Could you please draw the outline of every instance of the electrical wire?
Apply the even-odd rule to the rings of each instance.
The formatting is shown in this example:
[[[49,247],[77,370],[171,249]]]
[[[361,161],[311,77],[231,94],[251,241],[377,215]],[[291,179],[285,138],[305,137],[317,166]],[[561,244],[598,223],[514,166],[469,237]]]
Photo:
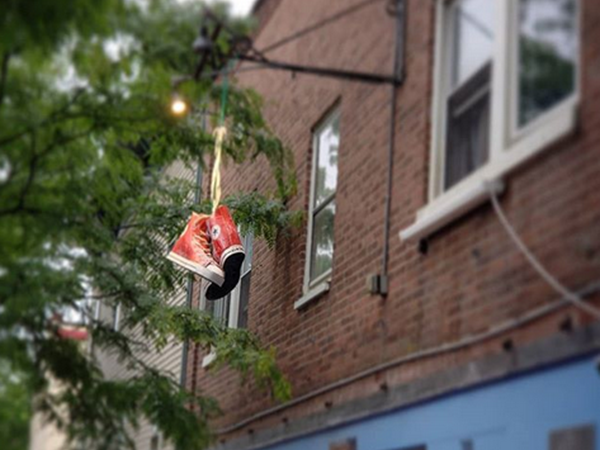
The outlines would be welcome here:
[[[376,373],[404,364],[462,349],[493,338],[513,330],[556,311],[570,303],[600,320],[600,311],[584,301],[583,296],[590,295],[600,290],[600,283],[596,282],[577,293],[571,291],[550,274],[531,252],[520,238],[504,214],[492,185],[486,183],[494,210],[509,236],[539,275],[557,292],[561,295],[561,299],[549,305],[545,305],[530,312],[519,318],[510,320],[494,327],[486,332],[465,338],[455,342],[428,349],[381,364],[308,393],[293,400],[283,404],[256,414],[242,421],[218,430],[216,434],[225,434],[239,429],[253,422],[321,395],[365,378]],[[265,59],[264,54],[289,43],[361,9],[366,6],[380,0],[366,0],[341,11],[297,32],[271,44],[259,50],[252,48],[256,55]]]
[[[577,292],[570,291],[554,278],[539,262],[531,253],[521,240],[504,215],[498,201],[493,183],[486,183],[494,209],[507,232],[520,249],[539,272],[557,291],[562,296],[552,303],[541,306],[526,313],[520,317],[503,322],[479,334],[468,336],[455,342],[447,343],[392,360],[339,380],[307,393],[285,403],[260,412],[241,421],[217,430],[218,435],[226,434],[240,429],[252,423],[325,394],[386,370],[423,359],[430,358],[461,350],[503,335],[515,330],[555,312],[570,304],[575,305],[600,319],[600,311],[585,302],[583,298],[597,294],[600,290],[600,280],[596,280]]]
[[[262,49],[257,49],[250,38],[239,34],[224,22],[213,12],[208,7],[204,7],[204,13],[218,23],[222,27],[230,33],[232,37],[238,40],[245,40],[249,43],[248,54],[245,59],[243,54],[238,55],[239,58],[264,64],[268,64],[272,67],[277,66],[285,66],[285,63],[270,61],[265,55],[265,53],[271,51],[321,28],[360,10],[367,6],[384,0],[365,0],[361,2],[344,9],[301,30],[280,40],[273,43]],[[244,69],[239,66],[229,72],[233,75]],[[395,10],[387,9],[388,14],[395,14]],[[394,0],[388,0],[388,6],[394,2]],[[249,59],[248,55],[255,55]],[[320,68],[314,68],[316,71]]]
[[[568,305],[568,300],[562,298],[532,310],[519,317],[507,320],[483,332],[465,337],[460,340],[425,349],[369,368],[356,374],[341,379],[293,399],[287,402],[257,413],[241,421],[217,430],[216,435],[226,434],[240,429],[252,423],[327,393],[343,387],[389,369],[422,360],[462,350],[501,336],[549,315]],[[579,297],[586,297],[600,293],[600,280],[596,280],[578,291]]]
[[[488,190],[494,210],[500,222],[511,239],[534,269],[552,288],[575,306],[600,320],[600,310],[583,301],[581,297],[571,291],[553,276],[542,264],[521,239],[507,218],[498,200],[497,195],[491,183],[486,183],[486,189]]]
[[[263,54],[271,51],[321,28],[334,22],[344,17],[360,10],[369,5],[384,0],[365,0],[361,2],[340,11],[292,34],[273,43],[268,45],[260,50],[259,54],[263,53]]]

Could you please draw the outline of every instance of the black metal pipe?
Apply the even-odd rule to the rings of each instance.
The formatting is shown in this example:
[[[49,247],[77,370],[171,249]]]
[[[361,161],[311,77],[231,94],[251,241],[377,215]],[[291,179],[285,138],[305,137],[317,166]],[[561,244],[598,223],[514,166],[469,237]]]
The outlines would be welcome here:
[[[404,53],[405,17],[406,13],[405,8],[405,0],[396,0],[396,27],[394,65],[393,69],[394,77],[398,82],[393,84],[390,88],[390,112],[389,129],[387,179],[385,199],[384,226],[384,237],[381,274],[380,291],[381,295],[386,296],[388,292],[388,278],[390,228],[391,202],[393,187],[393,168],[395,145],[395,130],[397,110],[397,99],[398,87],[404,78]]]
[[[401,81],[395,76],[384,75],[362,72],[350,71],[339,69],[300,65],[272,60],[245,54],[241,54],[236,56],[240,60],[250,61],[259,64],[275,69],[301,73],[311,74],[321,76],[325,76],[349,80],[380,84],[387,84],[398,85]]]
[[[395,72],[392,76],[371,73],[351,71],[341,69],[309,66],[271,60],[267,58],[261,51],[254,48],[251,40],[248,36],[240,35],[206,6],[204,9],[204,15],[214,21],[216,25],[210,40],[215,43],[221,28],[230,34],[232,42],[232,51],[227,55],[221,55],[225,60],[234,57],[240,60],[249,61],[277,70],[283,70],[298,73],[303,73],[371,83],[399,85],[401,81]],[[209,52],[205,50],[202,54],[200,61],[195,70],[194,79],[199,79],[207,62]],[[243,50],[233,44],[246,42]],[[398,8],[396,18],[403,16],[403,12]],[[401,24],[399,28],[403,28]]]

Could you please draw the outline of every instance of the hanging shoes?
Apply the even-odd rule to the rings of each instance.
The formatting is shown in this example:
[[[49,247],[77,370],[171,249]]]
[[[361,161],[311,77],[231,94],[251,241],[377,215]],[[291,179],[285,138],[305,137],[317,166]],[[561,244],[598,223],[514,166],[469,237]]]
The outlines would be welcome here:
[[[210,281],[212,286],[218,287],[224,284],[225,280],[225,274],[213,256],[211,251],[209,230],[208,225],[209,215],[193,213],[186,227],[167,256],[168,259],[177,264],[196,273],[202,277]]]
[[[235,288],[239,281],[240,277],[241,267],[245,257],[245,254],[237,228],[226,206],[220,204],[207,222],[212,244],[212,256],[223,270],[225,275],[223,284],[216,283],[210,284],[205,291],[205,296],[207,300],[216,300],[225,296]]]

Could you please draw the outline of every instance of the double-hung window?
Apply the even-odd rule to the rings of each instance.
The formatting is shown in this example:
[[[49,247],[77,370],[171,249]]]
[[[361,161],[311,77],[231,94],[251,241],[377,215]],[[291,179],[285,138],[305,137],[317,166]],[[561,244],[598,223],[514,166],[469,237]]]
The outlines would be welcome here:
[[[416,222],[401,233],[401,238],[411,240],[424,237],[487,197],[484,182],[500,179],[514,168],[574,129],[578,98],[579,0],[437,0],[436,42],[429,193],[429,203],[418,213]]]
[[[449,188],[487,162],[489,154],[490,87],[494,36],[494,1],[484,0],[460,0],[448,6],[447,17],[447,26],[451,39],[449,43],[449,51],[452,56],[446,65],[445,113],[446,117],[446,130],[444,160],[444,171],[439,175],[443,177],[444,190]]]
[[[339,111],[335,110],[327,116],[315,130],[313,137],[313,152],[308,227],[307,254],[304,283],[304,298],[295,303],[297,308],[313,297],[312,293],[322,291],[331,273],[334,253],[334,221],[336,209],[335,197],[336,193],[338,172],[337,163],[340,137],[339,136]]]
[[[253,238],[251,234],[248,234],[241,239],[245,250],[245,256],[241,271],[240,280],[235,288],[226,296],[220,299],[213,301],[206,300],[202,294],[201,301],[201,308],[224,326],[232,328],[247,328],[248,324],[248,312],[253,250]],[[212,362],[216,355],[212,352],[204,358],[203,365],[206,366]]]

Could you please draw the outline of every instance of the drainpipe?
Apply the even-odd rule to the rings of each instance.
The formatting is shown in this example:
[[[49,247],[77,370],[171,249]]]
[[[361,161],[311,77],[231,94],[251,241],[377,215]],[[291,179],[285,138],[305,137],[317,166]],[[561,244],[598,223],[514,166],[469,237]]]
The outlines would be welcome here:
[[[389,254],[390,227],[391,204],[393,181],[393,168],[395,145],[395,131],[397,107],[397,95],[399,86],[402,84],[404,77],[404,45],[406,10],[406,0],[395,0],[396,27],[393,75],[398,83],[393,83],[390,87],[390,109],[389,126],[388,147],[387,178],[385,200],[384,225],[384,238],[382,259],[381,274],[376,282],[376,288],[375,292],[384,297],[388,295],[388,276]]]
[[[180,386],[185,388],[187,380],[187,371],[189,347],[189,341],[186,339],[183,344],[180,375]],[[200,159],[197,166],[194,199],[194,203],[196,204],[200,202],[202,191],[202,185],[203,175]],[[194,278],[192,274],[188,274],[186,293],[186,307],[192,309],[193,291],[193,284]],[[201,126],[202,130],[206,130],[206,114],[202,111]]]

